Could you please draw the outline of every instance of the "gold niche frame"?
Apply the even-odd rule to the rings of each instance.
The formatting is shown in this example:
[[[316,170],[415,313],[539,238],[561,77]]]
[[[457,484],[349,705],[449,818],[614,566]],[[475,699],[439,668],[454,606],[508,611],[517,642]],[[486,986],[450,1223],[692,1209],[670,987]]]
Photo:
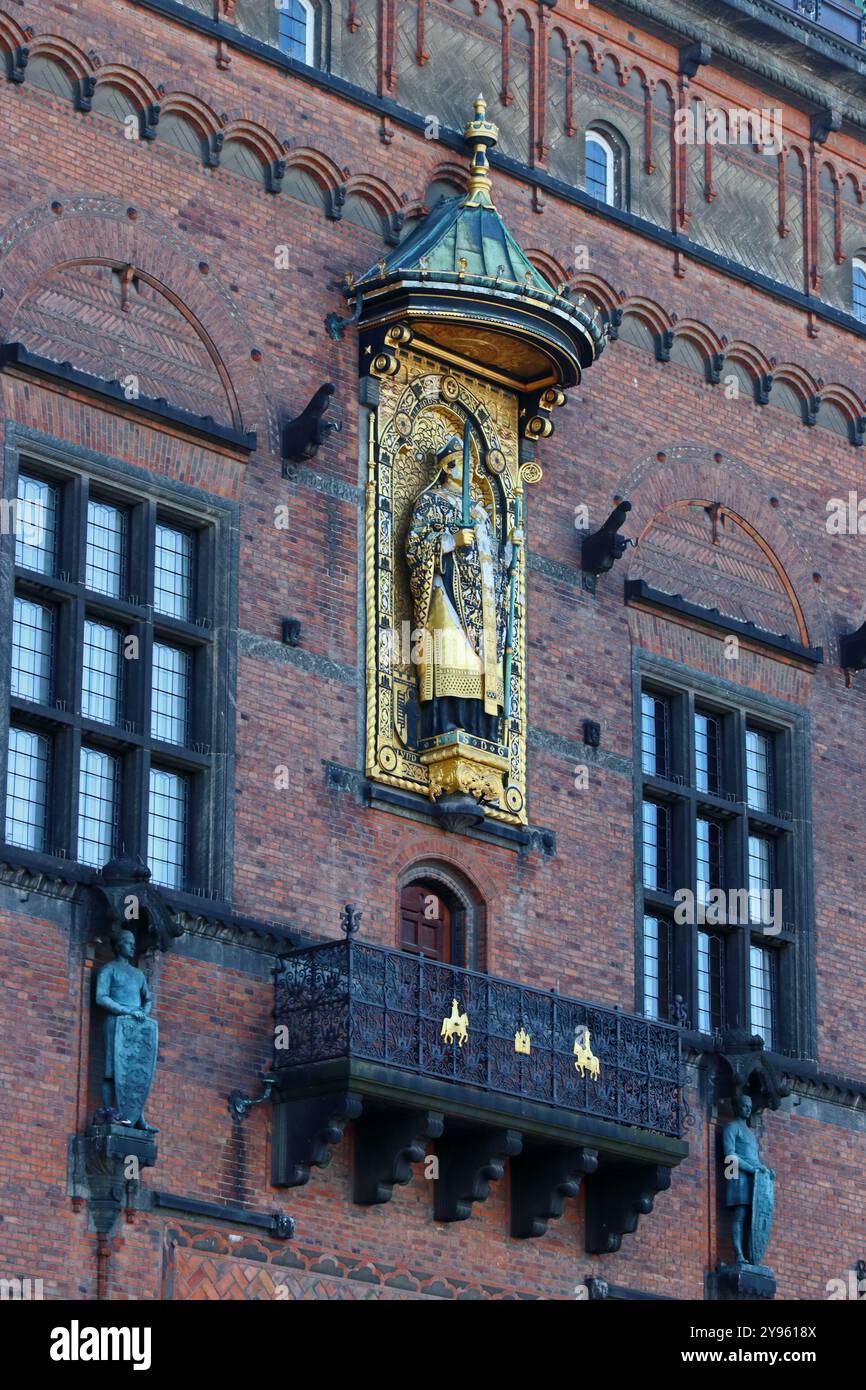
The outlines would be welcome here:
[[[399,325],[387,331],[385,347],[368,359],[369,374],[378,381],[378,403],[369,407],[365,515],[366,666],[366,774],[369,780],[434,798],[454,785],[442,771],[449,749],[418,750],[413,724],[417,717],[417,667],[412,658],[414,625],[404,548],[409,519],[415,499],[434,479],[434,454],[450,435],[462,433],[467,417],[473,425],[471,452],[474,481],[487,502],[500,543],[509,538],[518,524],[526,531],[525,484],[540,481],[542,469],[533,461],[520,462],[520,393],[510,386],[447,358],[428,342],[413,341],[411,330]],[[512,655],[501,746],[460,733],[456,757],[457,776],[467,774],[489,820],[526,825],[526,654],[525,547],[517,547]]]

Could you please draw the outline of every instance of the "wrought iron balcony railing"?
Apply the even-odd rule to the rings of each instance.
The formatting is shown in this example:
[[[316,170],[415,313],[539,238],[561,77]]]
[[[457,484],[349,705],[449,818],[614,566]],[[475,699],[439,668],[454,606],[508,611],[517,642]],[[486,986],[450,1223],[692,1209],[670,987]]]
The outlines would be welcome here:
[[[350,939],[295,950],[279,964],[276,977],[275,1020],[278,1027],[275,1069],[284,1080],[325,1063],[358,1060],[404,1073],[409,1087],[412,1075],[638,1128],[679,1139],[683,1131],[680,1035],[677,1028],[483,974]]]

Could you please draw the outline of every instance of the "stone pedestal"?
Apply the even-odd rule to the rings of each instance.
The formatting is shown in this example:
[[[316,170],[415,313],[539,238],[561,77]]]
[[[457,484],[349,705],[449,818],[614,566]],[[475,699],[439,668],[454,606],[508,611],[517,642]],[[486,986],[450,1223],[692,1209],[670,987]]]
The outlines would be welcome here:
[[[112,1235],[122,1211],[136,1207],[140,1188],[139,1173],[145,1167],[155,1166],[158,1157],[155,1134],[120,1123],[106,1121],[90,1124],[83,1138],[75,1137],[73,1196],[86,1201],[94,1230],[101,1235]]]
[[[428,768],[430,797],[435,801],[448,796],[472,797],[479,803],[494,802],[502,804],[505,792],[505,779],[509,766],[507,757],[493,752],[471,736],[456,730],[425,742],[420,760]]]
[[[708,1291],[710,1299],[722,1301],[751,1301],[775,1298],[776,1282],[771,1268],[762,1265],[740,1264],[719,1264],[715,1272],[708,1277],[709,1287]]]

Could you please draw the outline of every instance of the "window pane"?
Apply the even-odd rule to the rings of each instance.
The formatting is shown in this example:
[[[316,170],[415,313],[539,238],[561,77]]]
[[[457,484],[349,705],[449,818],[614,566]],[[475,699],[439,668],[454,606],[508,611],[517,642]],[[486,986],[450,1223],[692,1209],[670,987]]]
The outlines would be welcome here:
[[[750,922],[759,924],[772,921],[772,900],[770,896],[773,888],[774,868],[774,843],[765,837],[750,835],[748,843],[748,868],[749,918]]]
[[[721,1028],[723,1011],[723,942],[718,938],[700,930],[697,935],[698,953],[698,1031],[709,1034]]]
[[[770,811],[772,768],[772,749],[770,736],[748,728],[746,732],[746,755],[747,801],[750,808],[761,811]]]
[[[151,768],[148,834],[148,862],[154,882],[170,887],[181,887],[184,879],[187,811],[187,780],[183,776],[161,769]]]
[[[53,645],[53,611],[49,607],[15,596],[13,613],[11,692],[12,696],[47,704],[50,700]]]
[[[82,717],[110,724],[115,724],[119,721],[120,705],[120,686],[121,634],[119,630],[100,623],[88,620],[84,625],[84,640],[82,686]]]
[[[188,533],[157,524],[156,532],[154,602],[154,609],[158,613],[189,621],[192,613],[192,561],[193,539]]]
[[[86,585],[89,589],[115,597],[122,596],[125,541],[125,516],[118,508],[96,501],[88,501],[86,560]]]
[[[7,842],[27,849],[39,851],[45,849],[49,761],[49,739],[29,731],[12,727],[9,732],[5,837]]]
[[[668,777],[670,768],[669,751],[669,701],[643,691],[641,699],[642,770],[646,776]]]
[[[695,757],[696,789],[700,791],[705,791],[718,794],[721,788],[721,731],[719,719],[697,712],[694,717]]]
[[[611,201],[612,168],[611,170],[612,156],[606,145],[596,137],[587,136],[585,148],[585,175],[586,193],[606,203]]]
[[[866,321],[866,269],[862,262],[855,260],[853,264],[852,279],[853,301],[853,315],[862,321]]]
[[[78,861],[96,867],[101,867],[113,856],[117,795],[117,760],[105,751],[82,747],[80,753],[79,805],[78,812]]]
[[[722,887],[723,866],[722,828],[717,822],[697,818],[696,823],[696,875],[697,901],[706,902],[709,890]]]
[[[186,742],[188,719],[190,658],[188,652],[154,641],[153,648],[153,666],[151,732],[152,737],[171,743],[182,744]]]
[[[667,1019],[670,1015],[670,969],[671,939],[670,922],[651,916],[644,916],[643,956],[644,960],[644,1015],[653,1019]]]
[[[644,800],[642,821],[643,827],[643,882],[645,887],[662,891],[667,891],[669,887],[669,813],[666,807]]]
[[[750,949],[750,1012],[751,1030],[762,1037],[767,1048],[772,1049],[774,1045],[774,1037],[773,962],[769,952],[763,948],[753,945]]]
[[[279,24],[279,48],[288,56],[302,62],[308,62],[308,28],[310,21],[308,12],[300,0],[276,0]]]
[[[56,488],[40,480],[20,474],[18,480],[17,499],[15,564],[45,574],[53,574],[55,566],[58,500]]]

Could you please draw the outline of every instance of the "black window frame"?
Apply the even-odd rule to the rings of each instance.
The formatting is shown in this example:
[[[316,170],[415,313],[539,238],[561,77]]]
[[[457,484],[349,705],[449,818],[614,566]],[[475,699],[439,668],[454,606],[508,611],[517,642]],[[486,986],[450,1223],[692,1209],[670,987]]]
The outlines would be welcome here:
[[[802,707],[775,700],[660,657],[635,650],[633,671],[634,723],[636,1008],[644,1011],[643,916],[673,921],[671,1000],[681,997],[689,1028],[705,1046],[708,1038],[698,1029],[698,931],[717,937],[723,944],[721,980],[723,1014],[721,1031],[740,1030],[752,1036],[750,1013],[750,947],[755,943],[771,953],[775,1008],[773,1050],[783,1055],[814,1057],[816,1041],[814,937],[809,762],[809,715]],[[682,924],[675,921],[676,888],[690,888],[697,898],[696,822],[701,817],[721,824],[724,836],[723,888],[748,889],[749,835],[763,836],[771,840],[775,887],[782,889],[782,930],[777,934],[765,932],[759,921],[724,926],[710,922]],[[642,840],[642,802],[648,798],[669,806],[671,826],[671,892],[656,891],[643,885]],[[668,701],[670,765],[666,776],[649,776],[643,772],[642,699],[644,692]],[[755,729],[772,737],[773,780],[769,810],[762,812],[746,805],[746,728]],[[696,710],[722,721],[721,790],[717,793],[698,790],[694,759]]]
[[[138,854],[147,863],[149,770],[152,765],[183,773],[189,779],[184,881],[178,888],[162,885],[166,893],[231,901],[232,816],[230,790],[233,780],[234,730],[224,716],[234,687],[236,655],[238,504],[73,445],[60,444],[24,427],[7,425],[4,498],[16,499],[19,473],[40,478],[58,488],[58,525],[54,575],[46,575],[15,566],[15,529],[1,537],[11,579],[0,596],[0,679],[6,696],[0,704],[0,781],[4,796],[1,834],[4,847],[8,741],[10,724],[47,734],[51,748],[48,820],[44,850],[32,851],[9,844],[9,853],[55,866],[78,862],[79,752],[82,745],[111,751],[118,759],[119,791],[114,853]],[[81,711],[84,616],[112,625],[140,641],[137,660],[121,659],[122,711],[115,726],[83,718]],[[54,685],[46,704],[10,696],[12,604],[16,595],[32,598],[55,608]],[[150,735],[153,638],[189,651],[192,686],[189,735],[184,746],[164,743]],[[118,599],[85,588],[87,502],[88,494],[127,511],[126,582]],[[157,522],[195,535],[191,621],[153,612],[154,543]]]

